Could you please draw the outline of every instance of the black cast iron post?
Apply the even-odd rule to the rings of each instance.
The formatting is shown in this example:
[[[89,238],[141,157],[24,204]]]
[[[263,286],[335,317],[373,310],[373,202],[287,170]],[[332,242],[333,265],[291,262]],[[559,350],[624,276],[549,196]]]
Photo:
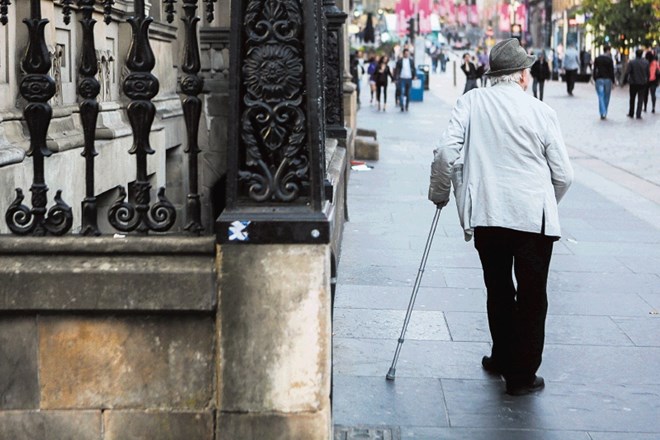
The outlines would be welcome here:
[[[326,73],[326,104],[325,108],[326,122],[326,134],[330,137],[342,140],[346,140],[347,132],[344,123],[343,88],[343,61],[342,56],[343,52],[342,27],[348,15],[336,7],[335,0],[323,0],[324,10],[327,22],[327,29],[325,49]]]
[[[82,40],[81,59],[78,71],[80,78],[78,84],[78,94],[82,99],[79,105],[81,122],[83,127],[84,137],[84,147],[82,155],[85,159],[85,172],[86,196],[82,203],[82,217],[81,234],[99,236],[100,232],[97,219],[97,200],[95,194],[95,177],[94,158],[98,154],[95,148],[95,132],[99,110],[99,105],[97,101],[97,97],[100,91],[100,84],[96,77],[98,72],[94,33],[94,26],[96,22],[93,18],[95,0],[78,0],[77,4],[82,13],[81,25],[82,29]],[[109,9],[113,2],[105,1],[105,21],[109,23]]]
[[[40,0],[30,0],[30,18],[23,20],[28,28],[28,47],[21,66],[25,73],[20,84],[20,94],[27,102],[23,112],[30,135],[30,146],[27,155],[32,157],[34,176],[30,190],[32,194],[32,208],[23,205],[24,196],[21,188],[16,188],[16,197],[7,210],[5,218],[9,228],[14,234],[43,236],[47,234],[62,235],[69,231],[73,221],[71,209],[61,198],[61,193],[59,189],[54,197],[55,204],[47,212],[47,187],[44,174],[44,159],[52,154],[46,144],[46,137],[52,114],[52,109],[48,102],[55,95],[55,81],[47,74],[52,66],[46,43],[44,29],[49,20],[42,18]],[[1,22],[6,22],[6,7],[10,2],[4,1],[0,10]]]
[[[198,155],[200,151],[198,144],[198,132],[201,113],[202,101],[197,95],[201,93],[204,85],[203,79],[198,75],[201,67],[199,46],[197,32],[197,24],[200,18],[196,16],[198,0],[184,0],[183,5],[185,15],[182,19],[185,29],[185,46],[182,67],[184,74],[180,81],[180,89],[186,96],[182,99],[182,104],[187,132],[187,145],[185,151],[188,155],[188,167],[189,189],[186,206],[187,222],[185,229],[191,233],[199,235],[203,230],[201,222],[201,209],[199,187]],[[212,10],[207,17],[208,22],[213,20]]]
[[[150,206],[150,195],[151,185],[148,180],[147,169],[147,155],[156,152],[150,147],[149,137],[156,110],[151,100],[159,91],[159,81],[151,72],[155,65],[155,58],[149,42],[149,27],[153,19],[145,15],[145,0],[134,0],[134,15],[127,20],[132,29],[132,40],[126,64],[130,72],[123,84],[123,91],[131,100],[127,107],[128,116],[133,132],[133,146],[128,153],[136,155],[136,179],[133,185],[135,193],[135,203],[126,200],[126,191],[123,186],[117,186],[120,194],[108,212],[108,220],[114,228],[122,232],[136,231],[144,235],[149,231],[164,232],[172,227],[176,219],[176,209],[165,197],[165,188],[161,187],[158,192],[159,201]]]
[[[323,148],[325,141],[325,125],[323,94],[325,80],[322,59],[324,17],[321,0],[234,0],[232,4],[230,83],[230,119],[227,184],[227,207],[216,222],[217,238],[222,243],[329,243],[329,227],[323,183]]]

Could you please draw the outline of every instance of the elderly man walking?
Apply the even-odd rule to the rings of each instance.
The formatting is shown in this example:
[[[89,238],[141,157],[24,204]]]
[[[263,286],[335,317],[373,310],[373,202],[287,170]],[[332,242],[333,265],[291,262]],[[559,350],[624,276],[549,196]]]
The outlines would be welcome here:
[[[448,203],[452,181],[459,209],[459,217],[468,240],[473,234],[482,265],[487,294],[488,322],[493,343],[490,356],[483,356],[482,365],[487,372],[504,375],[508,395],[523,395],[544,388],[544,379],[536,375],[542,359],[547,308],[546,286],[553,244],[561,235],[557,205],[572,182],[573,174],[555,111],[525,92],[529,82],[529,69],[535,58],[526,54],[517,39],[507,39],[495,45],[491,51],[488,72],[492,85],[461,96],[457,101],[447,128],[435,153],[431,169],[429,199],[441,208]]]

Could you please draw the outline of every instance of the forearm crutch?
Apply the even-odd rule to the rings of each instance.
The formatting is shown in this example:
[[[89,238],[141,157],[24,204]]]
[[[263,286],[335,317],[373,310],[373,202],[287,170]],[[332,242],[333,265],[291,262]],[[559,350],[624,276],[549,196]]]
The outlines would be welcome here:
[[[392,363],[386,376],[386,379],[392,381],[395,379],[396,370],[396,366],[402,346],[413,309],[427,261],[429,253],[439,218],[442,207],[438,206],[434,215],[431,226],[428,238],[427,239],[421,262],[414,285],[405,318]]]

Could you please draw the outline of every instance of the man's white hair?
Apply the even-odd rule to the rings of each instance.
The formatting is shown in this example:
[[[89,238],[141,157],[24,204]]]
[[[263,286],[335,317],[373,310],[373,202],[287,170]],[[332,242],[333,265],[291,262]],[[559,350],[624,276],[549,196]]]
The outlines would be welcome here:
[[[518,83],[521,81],[526,69],[524,69],[513,73],[497,76],[490,77],[491,83],[493,86],[499,83]]]

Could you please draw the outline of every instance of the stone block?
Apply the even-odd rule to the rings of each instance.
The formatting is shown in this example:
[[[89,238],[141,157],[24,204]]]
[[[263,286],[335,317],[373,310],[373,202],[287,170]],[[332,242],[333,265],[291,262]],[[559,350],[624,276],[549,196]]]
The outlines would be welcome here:
[[[39,390],[37,370],[37,326],[35,317],[21,317],[1,316],[0,321],[0,409],[37,409],[39,404]],[[0,435],[0,438],[11,438],[5,437]]]
[[[354,149],[355,149],[355,159],[360,160],[379,160],[379,144],[377,141],[363,138],[364,137],[356,137]]]
[[[313,413],[275,414],[250,414],[228,413],[220,414],[218,418],[216,440],[222,440],[318,440],[331,440],[331,429],[329,416],[327,412]]]
[[[371,137],[375,140],[377,140],[377,131],[372,129],[367,129],[358,127],[356,131],[356,135],[358,136],[365,137]]]
[[[100,440],[102,436],[101,411],[0,411],[0,439],[7,440]]]
[[[98,408],[174,408],[195,410],[206,408],[212,399],[214,354],[213,318],[204,316],[135,316],[118,318],[98,317],[69,317],[45,316],[39,318],[39,368],[41,407],[47,409]]]
[[[178,310],[211,311],[215,305],[215,292],[214,243],[212,237],[193,239],[178,237],[132,237],[125,239],[76,237],[51,238],[5,237],[0,245],[0,310]]]
[[[220,294],[221,354],[219,376],[221,409],[225,411],[264,412],[329,411],[331,330],[330,310],[330,249],[328,245],[225,245],[220,247],[219,258],[222,288]]]
[[[169,440],[210,440],[214,438],[214,416],[212,411],[181,412],[161,411],[132,411],[108,410],[103,413],[104,429],[104,440],[148,439]]]

